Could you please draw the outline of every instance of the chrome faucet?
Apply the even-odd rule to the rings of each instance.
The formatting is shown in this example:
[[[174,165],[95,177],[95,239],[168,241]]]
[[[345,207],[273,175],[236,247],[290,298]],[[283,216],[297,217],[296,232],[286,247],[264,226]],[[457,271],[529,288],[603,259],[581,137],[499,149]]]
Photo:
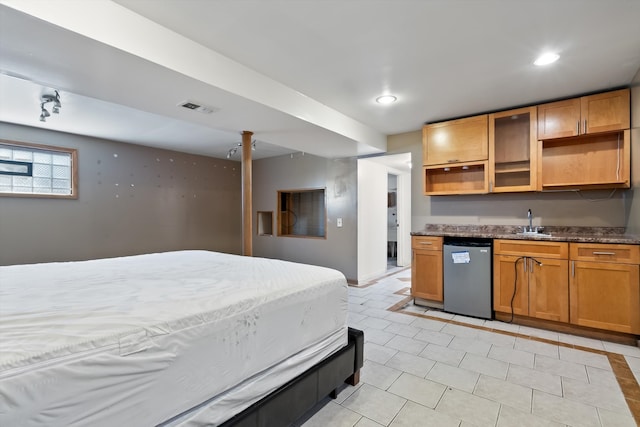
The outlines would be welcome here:
[[[532,214],[531,209],[528,209],[527,215],[529,222],[529,232],[533,232],[534,231],[532,225],[532,218],[533,218]]]

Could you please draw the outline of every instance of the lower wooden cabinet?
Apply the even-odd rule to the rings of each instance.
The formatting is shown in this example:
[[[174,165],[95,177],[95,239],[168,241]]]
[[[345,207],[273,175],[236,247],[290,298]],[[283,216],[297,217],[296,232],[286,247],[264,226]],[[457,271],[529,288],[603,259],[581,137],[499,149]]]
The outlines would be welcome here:
[[[493,307],[494,311],[525,316],[529,316],[529,284],[528,273],[524,271],[525,258],[518,256],[505,255],[495,254],[493,263],[494,279]]]
[[[566,260],[526,256],[505,255],[495,254],[494,259],[494,311],[549,320],[564,322],[569,322],[568,261]]]
[[[411,291],[411,296],[437,302],[443,302],[443,269],[442,246],[442,237],[420,236],[412,236],[412,243]]]
[[[577,325],[633,334],[640,334],[640,247],[632,245],[572,244],[570,250],[571,255],[570,290],[570,322]]]
[[[494,241],[494,310],[498,312],[555,321],[569,322],[568,255],[568,244],[564,242],[532,241],[526,240],[505,240],[499,239]]]
[[[529,316],[542,319],[564,322],[569,322],[569,300],[568,271],[568,260],[544,259],[540,259],[541,264],[536,263],[534,259],[530,258],[529,291]]]

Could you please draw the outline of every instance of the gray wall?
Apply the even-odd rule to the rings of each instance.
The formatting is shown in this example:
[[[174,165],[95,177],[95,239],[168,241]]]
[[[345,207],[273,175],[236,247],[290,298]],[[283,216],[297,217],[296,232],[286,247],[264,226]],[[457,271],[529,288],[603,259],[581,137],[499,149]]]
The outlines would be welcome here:
[[[293,156],[288,155],[254,161],[253,170],[253,203],[254,215],[259,211],[273,211],[274,236],[258,236],[254,228],[253,249],[254,256],[282,259],[329,267],[341,271],[348,279],[355,280],[357,275],[357,161],[353,159],[339,159],[333,160],[296,152]],[[277,190],[296,190],[308,188],[326,188],[327,216],[327,224],[326,239],[316,239],[292,237],[278,237],[276,232],[277,204]],[[343,228],[337,228],[336,220],[340,216],[343,220]]]
[[[627,200],[627,231],[632,234],[640,235],[640,68],[632,82],[631,101],[631,152],[632,160],[631,173],[632,189]]]
[[[628,227],[637,233],[639,229],[640,206],[637,200],[632,204],[634,189],[618,190],[609,198],[611,191],[606,190],[575,192],[488,194],[484,195],[438,196],[424,196],[422,178],[422,131],[417,131],[388,136],[388,154],[411,152],[414,166],[412,170],[412,231],[421,230],[425,224],[473,224],[526,225],[526,209],[531,209],[534,216],[534,225],[551,226],[583,226]],[[632,170],[640,171],[639,159],[640,158],[638,123],[636,119],[636,128],[632,144]],[[637,171],[633,185],[637,188],[640,184]],[[633,105],[639,105],[637,99]],[[634,214],[634,220],[629,221]]]
[[[79,159],[79,199],[70,200],[0,197],[0,265],[41,262],[79,260],[183,249],[205,249],[233,253],[241,253],[241,187],[240,164],[236,162],[91,138],[5,123],[0,123],[0,139],[77,148]]]

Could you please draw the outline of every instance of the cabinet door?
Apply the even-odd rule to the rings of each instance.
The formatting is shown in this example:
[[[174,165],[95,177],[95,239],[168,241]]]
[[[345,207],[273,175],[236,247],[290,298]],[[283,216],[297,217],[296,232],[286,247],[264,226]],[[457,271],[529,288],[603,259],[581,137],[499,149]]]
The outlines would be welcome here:
[[[538,117],[537,136],[539,140],[559,138],[575,136],[580,134],[580,120],[581,102],[580,98],[571,99],[539,105],[537,113]]]
[[[412,270],[411,291],[412,297],[416,297],[439,302],[443,302],[443,266],[442,251],[417,249],[413,249]]]
[[[429,165],[469,162],[488,159],[488,129],[487,114],[468,118],[427,125],[423,127],[423,165]]]
[[[622,130],[630,128],[630,96],[628,88],[621,90],[588,96],[581,97],[581,113],[582,125],[581,132],[586,134]]]
[[[524,108],[496,113],[489,115],[489,158],[490,192],[499,192],[534,191],[537,186],[536,174],[537,170],[537,146],[536,141],[537,111],[536,107]]]
[[[570,322],[578,325],[634,334],[640,334],[640,278],[638,265],[594,262],[572,261],[570,281]]]
[[[569,322],[569,297],[568,274],[568,260],[544,259],[539,259],[541,265],[537,263],[532,259],[527,259],[529,270],[529,316],[554,321]]]
[[[528,268],[525,272],[525,258],[517,256],[498,255],[494,255],[494,279],[493,283],[494,297],[493,310],[511,314],[513,308],[513,314],[528,316],[529,312]]]

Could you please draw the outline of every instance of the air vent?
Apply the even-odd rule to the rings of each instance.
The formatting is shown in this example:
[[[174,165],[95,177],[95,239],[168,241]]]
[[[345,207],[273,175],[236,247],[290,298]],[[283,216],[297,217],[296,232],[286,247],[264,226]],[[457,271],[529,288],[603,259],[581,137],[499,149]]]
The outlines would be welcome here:
[[[219,109],[214,107],[204,105],[198,102],[188,100],[177,104],[182,107],[190,110],[199,112],[205,114],[211,114],[215,112],[219,111]]]

